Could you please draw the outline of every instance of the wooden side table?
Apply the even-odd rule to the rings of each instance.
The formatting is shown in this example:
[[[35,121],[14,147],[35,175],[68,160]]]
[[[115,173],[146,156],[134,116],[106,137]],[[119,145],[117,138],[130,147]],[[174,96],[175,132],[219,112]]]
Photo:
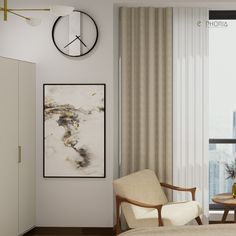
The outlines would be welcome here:
[[[212,201],[223,206],[224,208],[224,213],[222,217],[222,222],[224,223],[226,220],[229,210],[232,209],[234,210],[234,223],[236,223],[236,198],[233,198],[232,193],[222,193],[224,194],[219,194],[214,196],[212,199]]]

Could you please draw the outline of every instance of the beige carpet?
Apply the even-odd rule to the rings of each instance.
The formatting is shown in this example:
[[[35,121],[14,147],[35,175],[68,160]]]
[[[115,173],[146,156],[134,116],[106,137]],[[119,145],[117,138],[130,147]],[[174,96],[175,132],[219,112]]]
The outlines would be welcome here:
[[[144,228],[143,228],[131,230],[120,234],[120,236],[171,236],[235,236],[236,234],[236,224],[216,224],[214,225],[192,226],[188,226],[166,227]]]

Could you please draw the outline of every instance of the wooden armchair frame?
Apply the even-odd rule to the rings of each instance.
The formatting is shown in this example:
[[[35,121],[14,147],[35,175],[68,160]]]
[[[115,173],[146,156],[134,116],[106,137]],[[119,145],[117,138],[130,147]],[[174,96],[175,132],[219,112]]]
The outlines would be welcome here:
[[[121,203],[126,202],[140,207],[157,209],[158,213],[158,222],[159,226],[163,226],[163,218],[162,220],[161,210],[163,205],[153,205],[140,202],[122,197],[118,195],[116,195],[116,235],[119,235],[121,232],[120,212],[121,207]],[[192,188],[185,188],[179,187],[172,185],[164,183],[160,183],[160,184],[162,187],[177,191],[191,192],[192,197],[193,202],[195,199],[196,187]],[[200,217],[199,216],[195,218],[195,219],[199,225],[202,225],[202,222]]]
[[[195,199],[196,187],[192,188],[185,188],[179,187],[165,183],[160,183],[161,186],[172,190],[179,191],[190,192],[192,196],[192,200],[194,201]]]

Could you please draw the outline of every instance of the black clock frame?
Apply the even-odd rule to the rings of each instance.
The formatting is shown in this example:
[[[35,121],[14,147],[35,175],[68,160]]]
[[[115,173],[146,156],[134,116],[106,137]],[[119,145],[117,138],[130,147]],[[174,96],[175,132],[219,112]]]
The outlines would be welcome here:
[[[74,12],[80,12],[80,13],[85,15],[89,17],[91,19],[95,26],[96,32],[96,38],[94,43],[92,47],[86,52],[80,55],[71,55],[67,54],[60,49],[57,45],[55,41],[54,34],[55,28],[57,24],[62,17],[65,17],[63,16],[59,16],[54,23],[52,30],[52,39],[55,46],[60,52],[66,56],[71,57],[81,57],[88,54],[95,46],[98,40],[98,35],[99,35],[98,31],[98,27],[95,21],[90,15],[85,12],[78,10],[74,10]]]

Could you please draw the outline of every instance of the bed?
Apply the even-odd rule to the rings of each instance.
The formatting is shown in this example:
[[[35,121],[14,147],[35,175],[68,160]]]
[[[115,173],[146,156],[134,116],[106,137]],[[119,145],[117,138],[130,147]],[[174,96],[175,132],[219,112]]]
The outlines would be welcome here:
[[[192,226],[182,226],[162,227],[158,227],[140,228],[127,231],[119,235],[120,236],[218,236],[232,236],[236,235],[236,224],[214,224],[216,225],[211,224],[213,225]]]

